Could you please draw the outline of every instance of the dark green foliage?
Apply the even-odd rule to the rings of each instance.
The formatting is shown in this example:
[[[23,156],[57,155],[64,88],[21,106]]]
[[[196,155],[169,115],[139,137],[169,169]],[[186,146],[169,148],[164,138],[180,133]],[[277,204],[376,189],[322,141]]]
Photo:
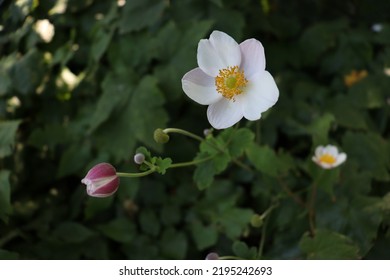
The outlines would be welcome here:
[[[64,1],[0,1],[0,259],[203,259],[210,252],[247,259],[390,259],[390,232],[390,2],[365,0],[348,1],[216,0],[136,0],[118,1],[78,0]],[[222,30],[240,42],[254,37],[264,44],[268,70],[274,76],[280,91],[279,101],[256,122],[241,120],[239,127],[213,132],[200,141],[172,133],[165,144],[155,142],[152,135],[157,128],[177,127],[199,135],[208,127],[206,108],[190,100],[181,89],[181,77],[196,66],[196,51],[199,40],[208,37],[212,30]],[[145,154],[146,161],[155,167],[154,174],[139,178],[122,178],[118,193],[108,198],[89,198],[80,181],[92,166],[100,162],[109,162],[120,172],[146,172],[151,166],[134,164],[133,157],[136,152]],[[313,163],[311,158],[317,145],[334,144],[347,154],[347,161],[336,169],[324,170]],[[36,27],[37,21],[47,19],[55,28],[54,38],[45,42]],[[353,71],[365,73],[363,79],[349,85],[345,80]],[[177,167],[192,160],[199,162],[196,166]],[[261,222],[253,227],[253,217],[261,218]],[[380,30],[372,30],[373,24],[380,24]]]

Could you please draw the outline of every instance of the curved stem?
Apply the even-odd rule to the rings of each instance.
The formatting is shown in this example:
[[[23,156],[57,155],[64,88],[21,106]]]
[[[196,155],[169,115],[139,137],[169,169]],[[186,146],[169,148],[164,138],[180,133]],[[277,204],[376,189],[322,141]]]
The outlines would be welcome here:
[[[144,172],[136,173],[130,173],[118,172],[116,173],[118,177],[124,177],[133,178],[146,176],[150,174],[155,172],[156,171],[155,168],[153,168]]]
[[[176,168],[189,166],[194,165],[196,165],[210,160],[215,157],[214,156],[210,156],[202,159],[196,160],[195,160],[187,162],[175,163],[171,164],[169,168]]]
[[[197,135],[182,129],[174,128],[165,128],[167,129],[163,129],[163,132],[167,134],[172,133],[176,133],[184,135],[197,140],[201,142],[204,140],[203,138]]]

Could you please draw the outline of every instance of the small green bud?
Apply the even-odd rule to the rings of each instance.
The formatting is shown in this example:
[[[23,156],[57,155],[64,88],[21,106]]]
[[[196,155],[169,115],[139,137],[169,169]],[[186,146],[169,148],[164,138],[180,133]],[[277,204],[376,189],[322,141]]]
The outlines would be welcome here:
[[[252,217],[250,222],[252,226],[256,228],[260,228],[263,224],[263,217],[257,214],[254,214]]]
[[[166,133],[160,128],[159,128],[154,131],[154,139],[157,143],[164,144],[168,142],[169,140],[169,135]]]

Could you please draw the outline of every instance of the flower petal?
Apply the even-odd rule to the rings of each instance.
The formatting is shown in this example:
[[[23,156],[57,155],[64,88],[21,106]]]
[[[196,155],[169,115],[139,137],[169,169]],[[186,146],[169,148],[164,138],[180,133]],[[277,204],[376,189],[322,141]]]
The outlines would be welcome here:
[[[337,147],[336,147],[332,145],[327,145],[324,149],[324,154],[328,154],[334,156],[336,159],[339,153]]]
[[[264,71],[266,62],[265,59],[264,49],[262,45],[258,40],[254,39],[248,39],[243,42],[239,45],[241,50],[242,57],[241,58],[241,63],[240,67],[244,72],[246,77],[250,79],[255,73]]]
[[[335,166],[337,166],[345,162],[347,158],[347,155],[344,153],[340,153],[337,157],[335,164]]]
[[[324,146],[320,145],[321,146],[316,147],[315,152],[315,157],[317,158],[323,155]]]
[[[215,83],[215,79],[206,74],[199,68],[195,68],[184,75],[182,79],[182,87],[187,96],[196,102],[203,105],[208,105],[216,102],[220,99],[224,97],[216,91]]]
[[[231,37],[225,33],[218,31],[213,31],[211,34],[209,39],[201,39],[198,45],[197,56],[197,61],[199,66],[204,72],[210,76],[214,77],[218,76],[219,70],[224,69],[230,66],[239,66],[241,62],[241,53],[240,48],[237,42]]]
[[[276,103],[279,97],[279,91],[276,84],[274,79],[268,71],[264,71],[261,73],[259,73],[253,76],[251,80],[249,80],[247,87],[246,92],[239,96],[237,96],[237,100],[241,100],[242,107],[242,111],[245,118],[249,120],[256,120],[260,119],[262,113],[266,111]]]
[[[232,126],[242,119],[243,115],[242,116],[241,105],[237,101],[233,101],[223,98],[217,102],[212,104],[208,107],[207,114],[208,119],[211,125],[216,129],[224,129]]]

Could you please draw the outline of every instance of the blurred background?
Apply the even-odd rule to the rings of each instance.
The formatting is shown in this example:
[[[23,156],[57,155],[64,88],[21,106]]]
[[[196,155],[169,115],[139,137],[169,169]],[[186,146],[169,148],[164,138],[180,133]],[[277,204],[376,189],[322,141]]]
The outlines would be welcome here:
[[[261,243],[262,259],[343,258],[390,259],[390,172],[389,123],[390,97],[390,0],[307,0],[293,1],[271,0],[34,0],[0,1],[0,259],[204,259],[208,252],[214,251],[221,255],[238,255],[244,258],[255,258],[254,249]],[[138,167],[132,160],[137,147],[145,146],[157,155],[170,156],[174,162],[193,160],[199,149],[199,143],[179,135],[172,136],[170,142],[164,145],[154,143],[153,132],[156,128],[175,127],[186,129],[201,136],[207,127],[206,108],[190,100],[181,89],[181,77],[197,65],[196,51],[199,40],[208,37],[212,30],[224,31],[238,42],[254,37],[264,45],[268,70],[275,77],[280,91],[279,102],[256,123],[242,121],[240,125],[253,131],[259,144],[269,147],[268,167],[256,175],[232,165],[215,177],[211,187],[199,191],[193,177],[194,167],[168,170],[165,175],[156,174],[140,179],[122,179],[117,195],[102,199],[88,197],[80,181],[92,166],[100,162],[109,162],[122,172],[137,172]],[[316,144],[335,144],[348,154],[348,160],[332,183],[334,202],[325,191],[319,194],[317,223],[324,231],[324,241],[311,243],[302,239],[308,229],[306,214],[288,197],[279,185],[287,184],[292,191],[304,192],[314,179],[308,166]],[[251,225],[252,215],[265,211],[277,197],[279,207],[271,214],[266,228]]]

